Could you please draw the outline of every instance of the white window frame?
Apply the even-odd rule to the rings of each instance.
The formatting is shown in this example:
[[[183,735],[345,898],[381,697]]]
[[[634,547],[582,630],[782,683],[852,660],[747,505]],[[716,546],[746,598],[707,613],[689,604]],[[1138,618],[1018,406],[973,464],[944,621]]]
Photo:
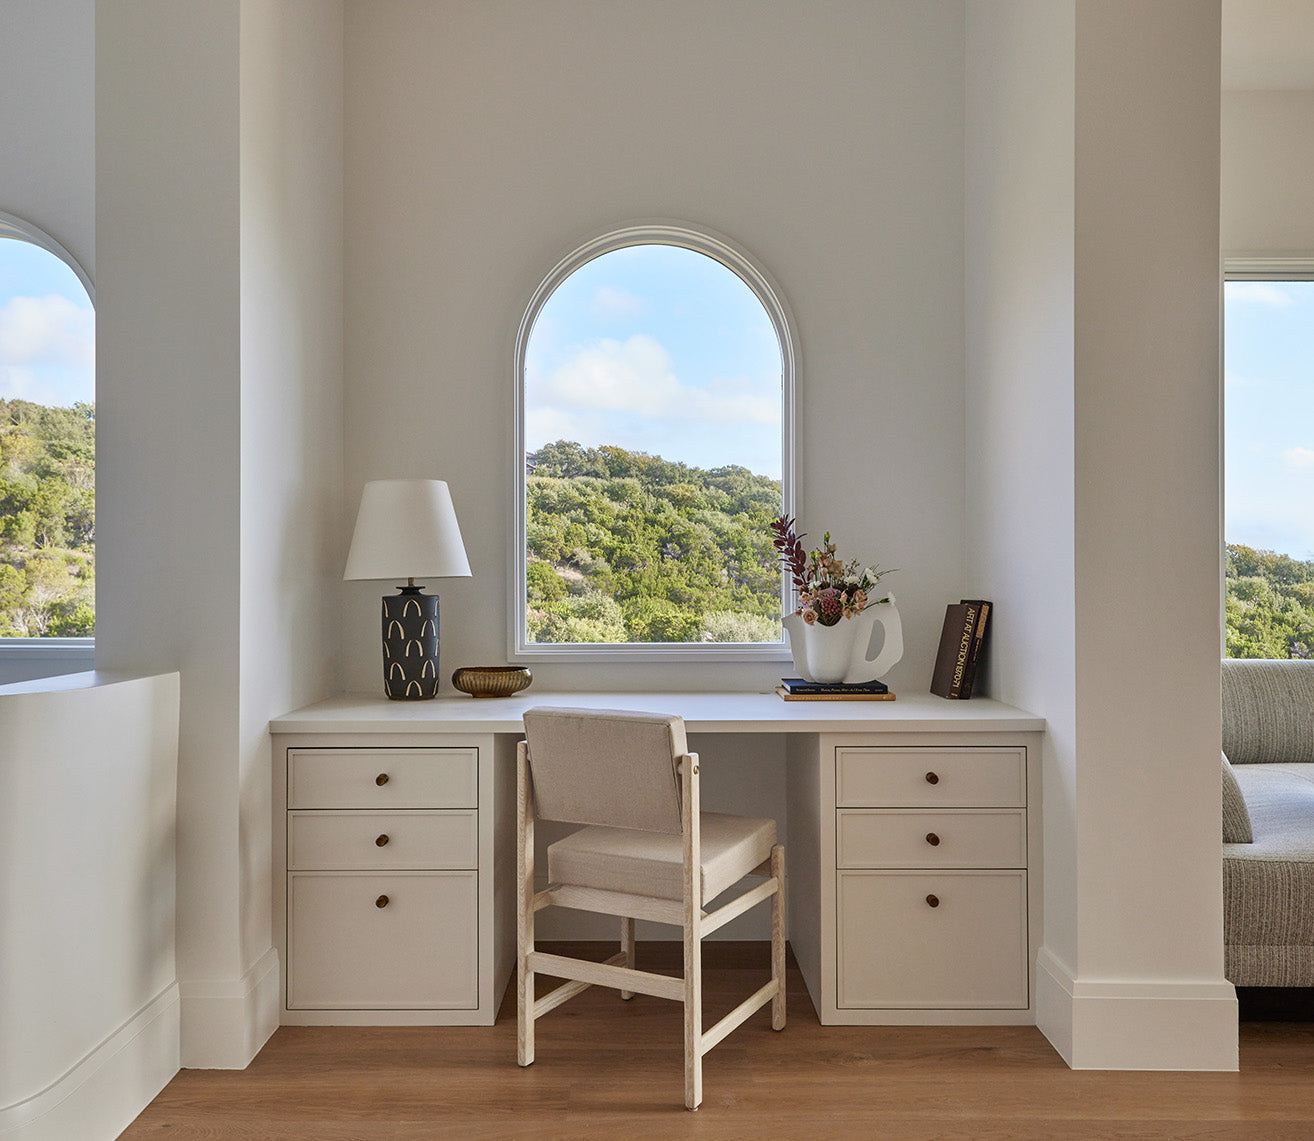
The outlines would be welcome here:
[[[93,669],[95,637],[65,638],[0,638],[0,683],[11,674],[33,679]],[[48,233],[16,216],[0,211],[0,239],[16,239],[38,246],[62,260],[77,276],[94,308],[95,302],[94,282],[79,261],[60,243]]]
[[[778,643],[532,643],[526,641],[526,493],[524,411],[524,372],[527,347],[539,313],[555,290],[576,270],[601,255],[637,245],[671,245],[707,255],[737,275],[752,290],[770,318],[780,346],[781,361],[782,513],[793,516],[797,493],[797,456],[795,396],[798,372],[797,339],[790,310],[780,288],[754,259],[729,239],[707,229],[683,223],[660,221],[632,223],[607,231],[581,244],[559,261],[535,289],[525,309],[516,335],[513,372],[513,454],[516,474],[513,483],[513,522],[509,568],[508,654],[511,661],[644,662],[781,661],[790,660],[789,642],[783,631]],[[781,568],[782,608],[792,597],[792,583]]]

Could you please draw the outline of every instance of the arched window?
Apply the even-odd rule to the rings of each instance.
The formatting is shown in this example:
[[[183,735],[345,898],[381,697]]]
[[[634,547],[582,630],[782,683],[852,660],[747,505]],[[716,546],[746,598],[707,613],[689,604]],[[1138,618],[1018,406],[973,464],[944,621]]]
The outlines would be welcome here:
[[[781,657],[785,643],[780,621],[787,587],[771,542],[770,521],[793,510],[795,347],[788,314],[779,290],[750,258],[717,234],[664,224],[627,226],[586,243],[560,262],[540,284],[525,312],[516,345],[516,516],[511,653],[519,657],[600,656]]]
[[[0,642],[8,657],[23,652],[68,658],[67,668],[89,668],[95,617],[95,320],[90,279],[73,257],[48,234],[14,216],[0,213]],[[53,672],[66,672],[57,662]]]

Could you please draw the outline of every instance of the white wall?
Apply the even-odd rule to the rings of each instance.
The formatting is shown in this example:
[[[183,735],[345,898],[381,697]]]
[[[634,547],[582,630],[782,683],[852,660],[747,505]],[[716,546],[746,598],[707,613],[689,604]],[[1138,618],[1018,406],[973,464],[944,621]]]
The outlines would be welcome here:
[[[339,689],[337,595],[341,579],[342,415],[342,24],[340,5],[314,0],[243,0],[241,12],[241,358],[240,471],[241,491],[239,809],[242,961],[252,964],[271,947],[269,720]]]
[[[0,866],[5,869],[0,901],[0,1134],[12,1141],[105,1141],[118,1135],[173,1076],[179,1065],[179,997],[175,966],[175,783],[178,736],[178,677],[120,678],[88,673],[0,689]]]
[[[1072,1066],[1100,1068],[1235,1068],[1236,997],[1222,977],[1218,750],[1218,140],[1219,6],[1188,0],[1126,6],[1079,0],[1074,4],[975,4],[970,8],[971,99],[977,100],[969,168],[969,398],[986,430],[969,461],[973,531],[970,555],[997,593],[1020,599],[1022,614],[997,644],[997,692],[1050,719],[1044,783],[1046,929],[1038,972],[1038,1023]]]
[[[333,619],[339,538],[340,393],[340,5],[313,2],[176,4],[166,0],[124,0],[97,12],[97,207],[101,416],[98,660],[109,668],[181,670],[183,683],[179,802],[179,967],[185,1066],[242,1066],[277,1025],[277,976],[270,934],[268,717],[330,692],[335,687]]]
[[[347,5],[346,510],[353,515],[364,480],[387,476],[429,476],[449,480],[475,577],[435,584],[442,599],[443,681],[457,665],[505,661],[512,482],[512,359],[515,331],[533,288],[581,239],[633,218],[668,217],[710,226],[746,247],[782,286],[797,320],[800,343],[800,525],[814,536],[829,528],[844,555],[901,569],[887,580],[903,612],[907,656],[890,677],[894,688],[926,689],[945,605],[968,591],[962,572],[963,477],[962,316],[963,25],[960,5],[844,0],[818,8],[788,0],[707,4],[702,0],[634,4],[374,1]],[[766,687],[780,677],[781,666],[535,667],[538,686]],[[344,588],[343,655],[349,689],[379,691],[378,582]]]
[[[0,189],[0,212],[17,216],[45,231],[61,244],[95,280],[94,205],[94,0],[9,0],[0,19]],[[35,651],[0,645],[0,685],[91,668],[94,655],[82,647],[43,647]]]
[[[1075,741],[1074,330],[1074,164],[1075,2],[974,0],[968,7],[967,312],[967,556],[969,575],[996,604],[988,682],[991,695],[1042,715],[1047,721],[1042,778],[1045,846],[1044,903],[1046,945],[1076,955]]]
[[[0,111],[0,212],[16,215],[42,229],[63,244],[94,280],[96,264],[94,213],[94,0],[6,0],[0,27],[0,77],[4,77]]]
[[[1167,0],[1150,7],[1078,3],[1076,50],[1076,442],[1077,954],[1073,974],[1073,1065],[1100,1067],[1113,1057],[1132,1067],[1231,1068],[1236,1066],[1235,996],[1222,978],[1218,752],[1219,735],[1219,356],[1218,287],[1220,4]]]
[[[1224,254],[1285,254],[1314,255],[1314,212],[1310,189],[1314,182],[1314,90],[1224,91],[1222,99],[1221,141],[1222,145],[1221,241]]]

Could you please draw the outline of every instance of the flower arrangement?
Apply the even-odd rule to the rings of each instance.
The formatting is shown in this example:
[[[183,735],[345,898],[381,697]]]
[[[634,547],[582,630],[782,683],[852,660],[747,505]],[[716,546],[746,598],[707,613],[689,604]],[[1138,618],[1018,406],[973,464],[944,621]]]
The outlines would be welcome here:
[[[806,552],[795,530],[795,519],[782,516],[772,522],[773,544],[780,553],[780,560],[789,571],[798,594],[799,607],[795,612],[809,625],[833,626],[843,618],[853,617],[873,602],[871,591],[887,572],[870,567],[861,568],[855,559],[845,564],[836,557],[836,546],[827,530],[821,548]]]

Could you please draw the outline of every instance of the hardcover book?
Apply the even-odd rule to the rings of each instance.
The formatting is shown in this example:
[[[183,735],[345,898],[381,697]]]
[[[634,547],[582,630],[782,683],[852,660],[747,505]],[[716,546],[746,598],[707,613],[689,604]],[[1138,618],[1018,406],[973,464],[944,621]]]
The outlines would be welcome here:
[[[889,691],[885,683],[878,681],[854,684],[810,682],[800,678],[782,678],[781,685],[787,693],[794,694],[802,693],[823,694],[882,694]]]
[[[968,695],[963,693],[964,679],[970,661],[974,634],[980,607],[975,601],[947,605],[942,632],[931,684],[931,693],[949,699],[960,699]]]

